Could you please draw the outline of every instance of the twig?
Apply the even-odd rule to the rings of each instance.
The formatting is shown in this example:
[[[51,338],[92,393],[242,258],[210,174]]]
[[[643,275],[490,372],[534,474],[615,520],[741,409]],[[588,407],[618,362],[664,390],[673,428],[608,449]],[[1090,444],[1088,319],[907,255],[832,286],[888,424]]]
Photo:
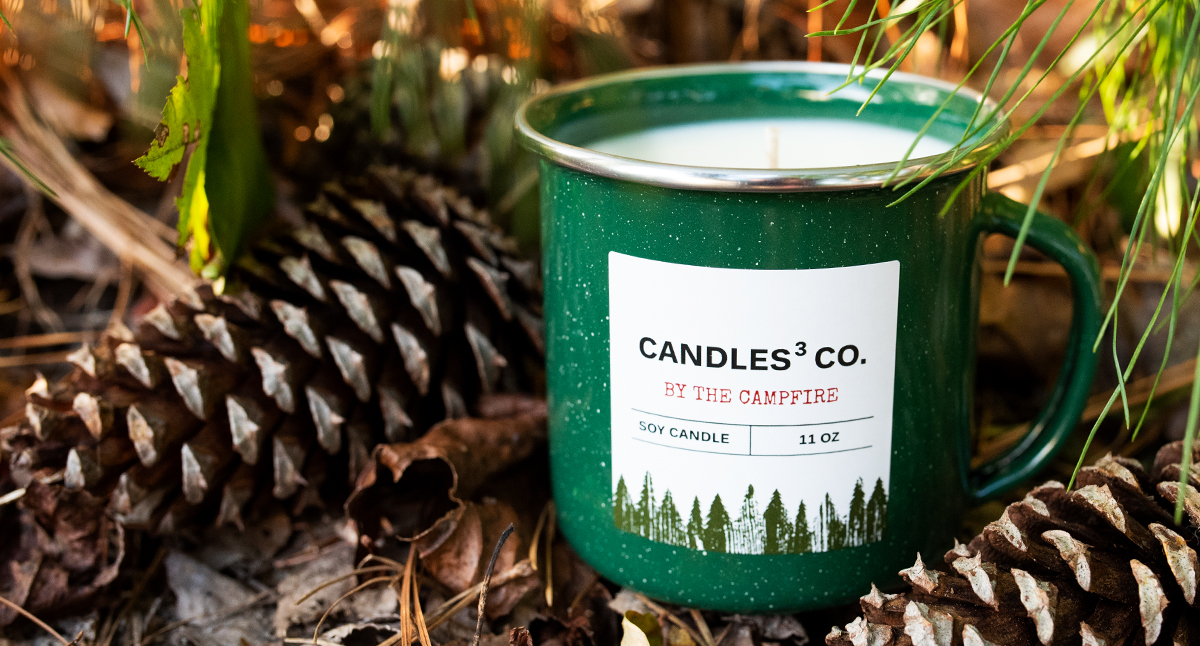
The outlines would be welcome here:
[[[31,355],[4,357],[0,357],[0,369],[23,366],[66,362],[69,352],[51,352]]]
[[[10,349],[49,346],[67,344],[75,344],[90,340],[96,336],[95,332],[85,331],[81,332],[59,332],[43,334],[18,336],[6,339],[0,339],[0,349]]]
[[[7,315],[24,309],[25,305],[25,301],[20,298],[9,300],[10,301],[0,302],[0,315]]]
[[[640,593],[634,593],[634,595],[660,617],[664,617],[682,629],[698,643],[707,646],[701,635],[672,613],[664,608],[658,605]]]
[[[26,184],[27,202],[27,210],[17,235],[16,244],[13,254],[14,271],[24,299],[34,316],[44,328],[57,332],[64,330],[61,318],[47,307],[42,300],[37,285],[32,276],[29,258],[33,244],[45,221],[44,216],[42,196]]]
[[[708,625],[701,612],[697,609],[688,609],[699,631],[705,640],[701,642],[706,646],[715,646],[715,641]]]
[[[132,264],[126,261],[122,261],[121,263],[117,294],[113,307],[112,313],[107,327],[110,329],[123,321],[130,300],[135,279]]]
[[[71,642],[66,639],[60,634],[44,622],[28,611],[4,597],[0,595],[0,602],[33,622],[51,635],[65,646],[70,646]]]
[[[27,491],[26,488],[18,488],[0,497],[0,507],[20,499],[25,495]]]
[[[514,530],[514,526],[511,522],[503,532],[495,547],[482,581],[480,585],[480,593],[478,605],[478,610],[477,623],[472,644],[472,646],[479,646],[485,612],[486,598],[491,577],[500,551],[506,541]]]

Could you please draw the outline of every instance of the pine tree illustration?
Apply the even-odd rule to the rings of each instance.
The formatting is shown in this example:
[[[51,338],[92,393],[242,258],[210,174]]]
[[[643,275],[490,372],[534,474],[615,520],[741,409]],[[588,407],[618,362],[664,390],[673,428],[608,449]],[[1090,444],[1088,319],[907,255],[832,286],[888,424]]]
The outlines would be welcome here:
[[[651,476],[648,472],[644,475],[643,486],[634,516],[634,532],[650,540],[657,540],[654,524],[655,516],[655,501]]]
[[[868,541],[877,541],[883,539],[887,521],[887,496],[881,479],[877,479],[877,483],[867,503],[866,512],[865,533]]]
[[[726,552],[728,544],[728,535],[730,528],[730,518],[721,500],[720,496],[716,495],[710,507],[704,535],[704,543],[706,551],[721,552]]]
[[[671,493],[668,489],[664,495],[662,503],[659,509],[659,540],[673,545],[686,546],[686,537],[681,516],[678,511]]]
[[[730,551],[739,554],[760,554],[764,543],[764,535],[762,519],[758,513],[756,501],[754,499],[754,487],[750,485],[744,497],[738,518],[734,525],[735,542],[730,547]]]
[[[834,551],[846,547],[846,523],[839,515],[828,493],[826,494],[825,501],[820,510],[820,520],[822,531],[822,539],[824,551]]]
[[[699,502],[698,497],[694,497],[693,505],[689,521],[687,527],[687,547],[694,549],[699,549],[703,547],[704,522],[701,508]]]
[[[775,490],[770,501],[763,514],[763,524],[765,532],[765,541],[763,548],[763,554],[779,554],[789,552],[789,540],[791,533],[791,525],[787,518],[787,513],[778,490]]]
[[[865,528],[866,517],[865,502],[862,479],[860,478],[856,483],[850,504],[848,519],[846,542],[847,546],[862,545],[867,539]]]
[[[795,521],[788,552],[794,554],[813,552],[813,534],[808,525],[808,518],[805,504],[801,502],[798,509]]]
[[[614,524],[620,530],[632,532],[633,528],[632,524],[633,520],[634,508],[625,482],[622,475],[619,479],[614,498],[613,506]]]

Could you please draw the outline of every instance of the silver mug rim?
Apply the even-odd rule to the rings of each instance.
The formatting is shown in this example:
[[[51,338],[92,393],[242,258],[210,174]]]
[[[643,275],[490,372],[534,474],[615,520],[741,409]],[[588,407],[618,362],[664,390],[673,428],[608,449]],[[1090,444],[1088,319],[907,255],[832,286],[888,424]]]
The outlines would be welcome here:
[[[523,145],[551,162],[586,173],[658,187],[708,191],[764,192],[799,192],[881,187],[889,183],[926,177],[934,173],[934,164],[948,153],[909,159],[897,170],[898,161],[865,165],[796,169],[732,169],[676,165],[621,157],[565,143],[543,134],[529,124],[525,113],[537,102],[615,82],[678,76],[770,72],[829,72],[850,73],[850,64],[798,61],[759,61],[736,63],[709,63],[651,67],[602,75],[562,85],[525,100],[516,112],[516,128]],[[992,114],[996,113],[996,102],[974,90],[917,74],[895,71],[889,79],[931,87],[981,103]],[[974,168],[1008,132],[1009,124],[1006,118],[1000,128],[974,146],[970,152],[942,173],[951,173]],[[883,80],[886,70],[876,69],[867,73],[867,79]]]

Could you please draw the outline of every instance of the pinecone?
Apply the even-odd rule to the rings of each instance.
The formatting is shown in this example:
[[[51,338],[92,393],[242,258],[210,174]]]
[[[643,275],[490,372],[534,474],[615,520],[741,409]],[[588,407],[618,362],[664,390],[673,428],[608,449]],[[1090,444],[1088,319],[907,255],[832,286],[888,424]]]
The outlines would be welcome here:
[[[1044,645],[1076,644],[1103,646],[1170,644],[1181,646],[1200,642],[1200,615],[1197,611],[1197,549],[1200,545],[1200,468],[1195,467],[1200,450],[1195,451],[1185,494],[1185,523],[1177,527],[1173,521],[1183,446],[1178,442],[1162,447],[1149,474],[1138,461],[1109,455],[1079,473],[1077,487],[1069,492],[1060,482],[1050,481],[1032,490],[1023,500],[1009,505],[1002,516],[967,545],[957,544],[945,555],[948,571],[928,569],[919,555],[914,566],[899,573],[913,590],[902,594],[884,594],[874,587],[860,601],[864,616],[826,636],[827,646],[927,646]]]
[[[108,512],[127,528],[163,533],[199,523],[242,523],[242,511],[259,496],[288,500],[295,512],[322,502],[321,487],[345,494],[377,443],[412,440],[440,419],[471,415],[482,395],[540,390],[542,342],[539,270],[533,262],[517,259],[515,245],[490,224],[487,213],[432,178],[399,168],[376,166],[360,180],[326,184],[306,210],[304,221],[258,243],[231,273],[222,294],[203,288],[197,298],[160,305],[143,317],[136,330],[110,330],[96,346],[84,346],[70,358],[79,368],[58,384],[41,380],[28,392],[27,423],[6,433],[9,478],[18,487],[61,480],[63,488],[108,499]]]

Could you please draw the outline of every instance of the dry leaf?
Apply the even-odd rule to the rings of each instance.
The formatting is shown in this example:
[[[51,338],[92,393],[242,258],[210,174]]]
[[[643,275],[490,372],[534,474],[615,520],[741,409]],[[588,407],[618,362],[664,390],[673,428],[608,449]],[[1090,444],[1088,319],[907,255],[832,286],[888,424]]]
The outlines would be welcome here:
[[[433,427],[425,436],[414,442],[380,445],[373,454],[373,462],[359,476],[354,490],[346,504],[347,513],[355,522],[367,548],[382,546],[381,540],[390,534],[403,541],[416,541],[422,558],[438,548],[454,531],[466,507],[465,502],[487,478],[528,456],[545,437],[545,417],[541,415],[523,415],[512,418],[447,420]]]

